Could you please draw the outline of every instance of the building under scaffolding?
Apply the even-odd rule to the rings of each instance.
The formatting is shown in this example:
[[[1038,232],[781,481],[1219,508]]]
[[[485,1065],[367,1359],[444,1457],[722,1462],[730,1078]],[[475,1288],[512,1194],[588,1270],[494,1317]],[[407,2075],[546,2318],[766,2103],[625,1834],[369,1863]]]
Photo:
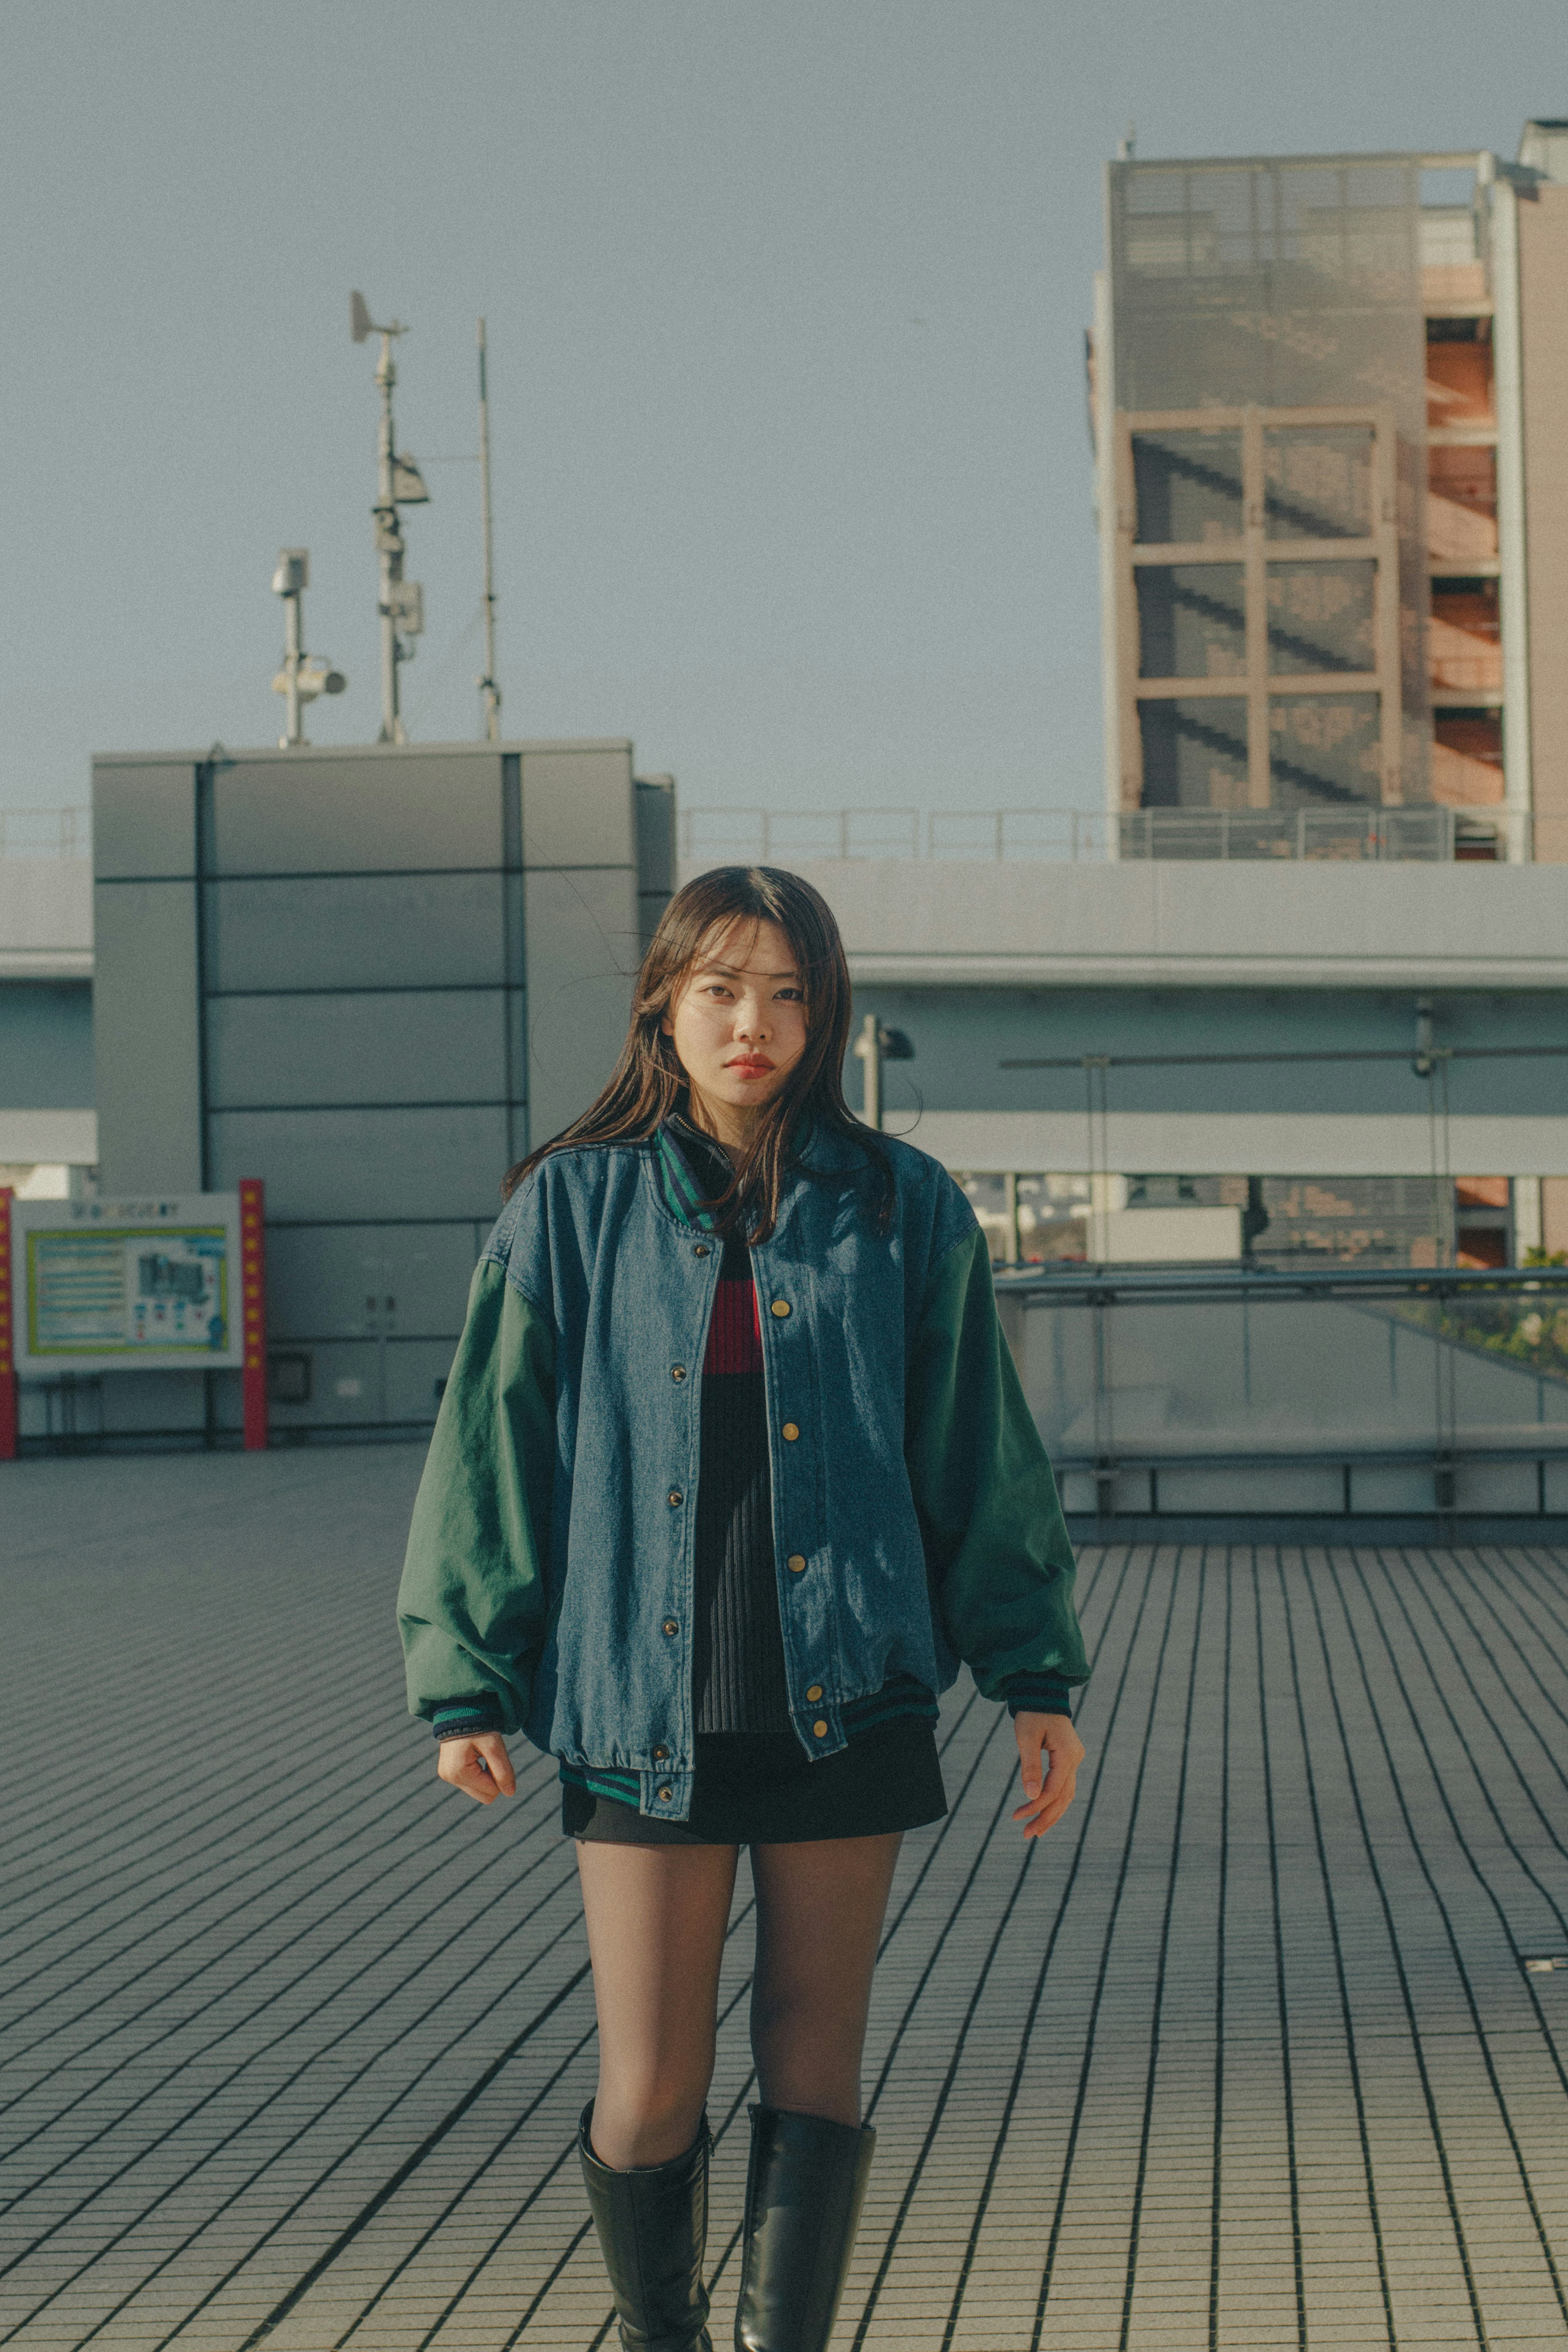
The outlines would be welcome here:
[[[1107,173],[1107,268],[1098,282],[1090,357],[1102,547],[1107,800],[1110,811],[1247,812],[1251,855],[1296,854],[1286,829],[1315,819],[1322,854],[1341,855],[1333,813],[1358,825],[1365,811],[1454,811],[1457,855],[1514,860],[1568,858],[1568,678],[1561,655],[1568,579],[1568,122],[1531,121],[1512,164],[1486,153],[1114,162]],[[1155,853],[1207,854],[1189,820],[1147,835]]]

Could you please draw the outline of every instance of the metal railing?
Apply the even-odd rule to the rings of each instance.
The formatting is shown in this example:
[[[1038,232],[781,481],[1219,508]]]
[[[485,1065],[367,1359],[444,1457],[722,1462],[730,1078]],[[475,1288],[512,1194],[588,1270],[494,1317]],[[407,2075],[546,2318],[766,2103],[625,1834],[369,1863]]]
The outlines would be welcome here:
[[[0,857],[47,856],[87,859],[91,854],[91,814],[88,807],[71,806],[47,808],[0,808]]]
[[[695,808],[680,813],[681,856],[687,865],[878,860],[1097,862],[1157,859],[1382,862],[1527,861],[1535,856],[1568,859],[1568,820],[1534,819],[1519,811],[1424,806],[1271,811],[1152,808],[1115,814],[1084,810],[920,811],[911,808],[787,812]]]
[[[996,1287],[1034,1413],[1055,1462],[1069,1511],[1098,1517],[1446,1514],[1568,1519],[1568,1266],[1509,1270],[1081,1266],[996,1275]]]

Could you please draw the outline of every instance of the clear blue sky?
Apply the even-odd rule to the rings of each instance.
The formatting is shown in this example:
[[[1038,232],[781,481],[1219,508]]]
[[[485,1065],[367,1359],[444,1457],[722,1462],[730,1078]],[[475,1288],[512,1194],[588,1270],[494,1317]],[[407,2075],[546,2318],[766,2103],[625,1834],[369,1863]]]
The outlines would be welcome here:
[[[434,503],[409,517],[410,573],[424,583],[428,630],[406,682],[410,733],[425,741],[477,732],[478,491],[475,448],[474,317],[489,317],[503,677],[508,732],[633,736],[644,771],[673,770],[688,805],[1093,806],[1099,799],[1096,596],[1081,346],[1101,244],[1101,164],[1132,118],[1141,154],[1491,146],[1511,155],[1526,113],[1568,113],[1568,24],[1562,0],[3,0],[0,104],[4,308],[0,805],[83,802],[92,750],[274,740],[281,617],[267,583],[279,543],[309,545],[308,645],[349,671],[350,693],[312,714],[319,741],[368,740],[377,724],[371,346],[349,341],[349,289],[413,324],[399,352],[401,437],[426,468]]]

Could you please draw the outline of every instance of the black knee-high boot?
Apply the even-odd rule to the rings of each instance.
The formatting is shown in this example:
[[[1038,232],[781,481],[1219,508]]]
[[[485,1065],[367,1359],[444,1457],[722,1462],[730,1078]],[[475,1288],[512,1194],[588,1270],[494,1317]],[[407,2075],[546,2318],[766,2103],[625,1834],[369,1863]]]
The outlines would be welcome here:
[[[875,2142],[873,2129],[754,2105],[749,2109],[752,2135],[746,2206],[743,2264],[735,2339],[737,2352],[826,2352],[847,2274]]]
[[[694,2147],[667,2164],[618,2171],[603,2164],[591,2148],[591,2103],[580,2118],[579,2149],[590,2205],[610,2280],[622,2345],[630,2352],[713,2352],[706,2325],[710,2302],[701,2278],[707,2221],[707,2179],[711,2139],[706,2116]]]

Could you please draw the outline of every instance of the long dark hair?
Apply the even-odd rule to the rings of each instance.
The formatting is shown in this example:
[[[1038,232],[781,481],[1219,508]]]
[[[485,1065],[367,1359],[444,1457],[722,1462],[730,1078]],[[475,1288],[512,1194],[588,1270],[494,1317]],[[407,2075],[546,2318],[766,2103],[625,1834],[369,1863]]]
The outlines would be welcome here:
[[[785,1176],[798,1167],[790,1141],[805,1124],[857,1144],[881,1176],[879,1216],[885,1223],[894,1192],[891,1161],[876,1137],[850,1111],[841,1079],[852,1017],[852,988],[842,943],[834,916],[821,893],[797,874],[765,866],[721,866],[693,878],[672,897],[644,957],[634,992],[629,1033],[614,1071],[601,1095],[578,1119],[509,1171],[501,1188],[507,1199],[547,1155],[567,1149],[645,1139],[677,1108],[688,1081],[661,1022],[698,960],[736,921],[775,923],[789,943],[804,988],[807,1042],[800,1058],[763,1111],[751,1141],[725,1192],[710,1203],[721,1232],[738,1225],[751,1241],[766,1241],[776,1228]]]

